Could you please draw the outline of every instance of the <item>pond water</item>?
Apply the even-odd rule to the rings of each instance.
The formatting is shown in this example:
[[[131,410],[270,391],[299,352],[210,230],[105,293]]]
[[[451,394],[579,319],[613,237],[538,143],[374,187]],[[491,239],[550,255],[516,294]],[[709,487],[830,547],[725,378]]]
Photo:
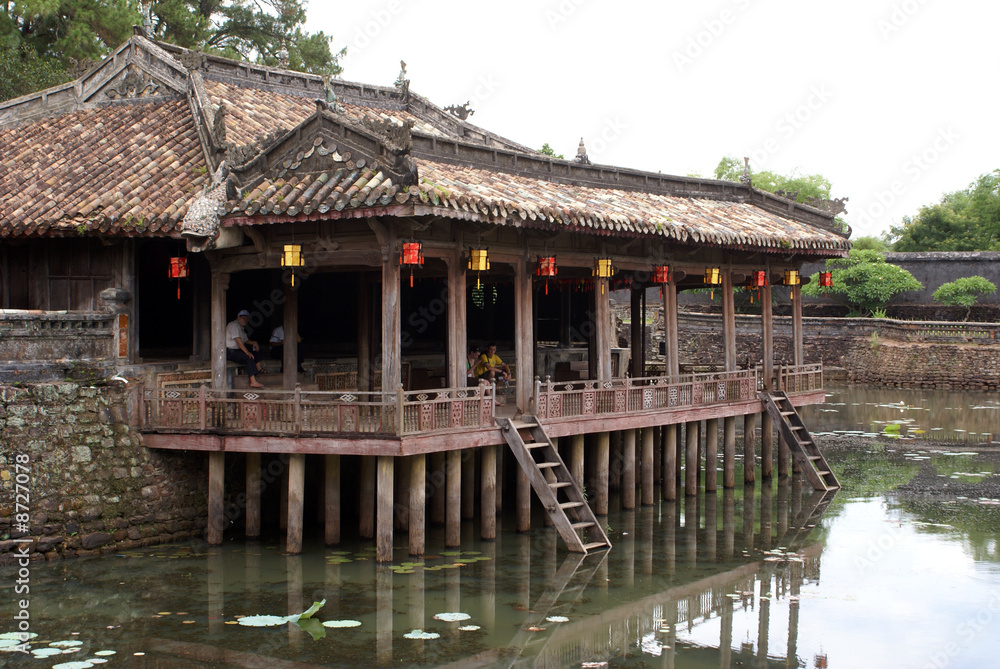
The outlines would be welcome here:
[[[443,530],[431,528],[424,559],[408,559],[403,534],[393,565],[377,565],[372,544],[353,540],[331,549],[312,542],[299,557],[284,554],[280,542],[248,543],[234,536],[217,548],[193,541],[100,558],[30,565],[30,595],[15,595],[16,569],[1,567],[0,632],[14,630],[20,599],[28,596],[33,656],[11,651],[0,653],[0,666],[82,668],[90,666],[179,667],[531,666],[571,667],[604,662],[613,667],[996,667],[1000,620],[1000,499],[996,499],[998,454],[992,448],[949,448],[933,442],[877,440],[856,435],[824,439],[824,448],[844,488],[833,497],[817,494],[798,478],[696,496],[631,511],[614,510],[606,519],[614,549],[581,558],[566,551],[538,517],[529,536],[516,534],[508,518],[497,542],[479,542],[477,526],[467,522],[460,549],[443,549]],[[856,404],[873,404],[871,416],[853,412],[848,423],[825,422],[823,430],[864,431],[892,401],[921,406],[903,391],[886,391]],[[977,418],[991,398],[961,399],[957,394],[934,398]],[[315,601],[324,603],[312,616],[290,624],[279,617],[305,612]],[[947,482],[932,491],[907,492],[915,481]],[[855,391],[831,392],[849,407]],[[930,411],[916,424],[934,428]],[[956,423],[971,432],[973,423]]]

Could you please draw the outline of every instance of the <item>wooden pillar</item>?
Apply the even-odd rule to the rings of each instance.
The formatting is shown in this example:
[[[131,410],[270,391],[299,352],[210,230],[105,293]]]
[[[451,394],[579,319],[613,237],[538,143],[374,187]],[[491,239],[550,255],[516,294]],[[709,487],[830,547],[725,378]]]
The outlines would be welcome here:
[[[467,353],[466,276],[465,270],[467,266],[461,257],[461,249],[457,248],[453,256],[447,258],[448,267],[447,284],[448,351],[447,362],[447,380],[449,387],[458,388],[467,386],[467,371],[466,367]]]
[[[651,506],[654,502],[654,470],[653,466],[654,454],[654,431],[652,427],[647,427],[642,429],[641,468],[641,504],[645,506]]]
[[[764,378],[764,386],[767,391],[773,390],[772,385],[774,358],[772,295],[770,284],[762,289],[761,293],[762,327],[762,371]],[[771,416],[762,410],[761,415],[761,475],[763,480],[768,480],[772,477],[773,449],[774,442]],[[779,459],[779,475],[781,475],[781,463]],[[784,469],[787,476],[787,461]],[[787,448],[785,454],[787,458]]]
[[[324,476],[324,539],[326,546],[340,544],[341,527],[340,472],[340,456],[335,454],[328,454],[324,456]]]
[[[756,414],[746,414],[744,417],[744,483],[751,484],[755,482],[755,424]]]
[[[608,488],[609,476],[609,464],[610,442],[608,432],[601,432],[596,435],[595,456],[594,497],[593,503],[595,515],[603,516],[608,514],[609,502],[609,492]]]
[[[495,444],[482,447],[481,466],[481,539],[491,541],[496,539],[496,523],[497,511],[496,506],[497,470],[496,466],[497,456],[497,448]]]
[[[636,504],[636,430],[632,429],[623,431],[622,446],[623,452],[622,487],[622,509],[634,509]]]
[[[393,514],[393,527],[395,531],[408,532],[409,524],[409,476],[410,464],[405,457],[394,458],[394,467]]]
[[[531,491],[529,479],[522,469],[519,466],[517,470],[515,498],[516,508],[516,531],[524,533],[530,531],[531,501]]]
[[[394,507],[393,503],[394,483],[394,456],[377,456],[377,502],[376,561],[381,562],[391,562],[393,550],[393,525]]]
[[[534,369],[533,302],[532,274],[528,270],[526,258],[514,262],[515,278],[515,334],[516,384],[516,407],[524,412],[530,412],[530,401],[533,391]]]
[[[246,499],[245,506],[245,516],[246,520],[245,533],[247,538],[256,538],[260,536],[261,524],[261,494],[262,486],[260,469],[261,465],[261,453],[252,452],[246,454],[245,465]]]
[[[612,372],[611,349],[614,342],[611,329],[610,293],[609,280],[605,278],[595,278],[594,285],[594,309],[593,316],[595,336],[594,346],[596,358],[596,365],[594,370],[597,378],[603,380],[612,378]]]
[[[697,494],[698,486],[698,473],[700,464],[698,454],[698,440],[700,429],[700,423],[696,421],[686,423],[685,485],[685,496],[692,496]]]
[[[286,552],[290,554],[298,554],[302,552],[303,521],[305,488],[305,455],[301,453],[292,453],[289,459],[288,470],[288,492],[287,513]]]
[[[672,501],[677,499],[677,487],[676,472],[678,456],[677,445],[677,440],[678,426],[674,424],[663,426],[665,436],[664,441],[663,470],[662,496],[664,500],[668,500]]]
[[[358,530],[360,539],[372,539],[375,535],[376,464],[374,456],[361,456],[361,464],[359,494],[359,523]]]
[[[410,455],[409,500],[409,529],[408,533],[409,555],[414,556],[424,555],[425,549],[425,511],[426,479],[426,455],[422,454]]]
[[[642,358],[643,348],[643,332],[644,314],[641,307],[643,289],[635,284],[630,292],[631,339],[630,343],[631,353],[630,368],[632,378],[638,378],[644,376],[644,362]]]
[[[577,484],[582,490],[584,486],[585,438],[583,434],[574,434],[570,440],[570,449],[569,466],[570,472]]]
[[[385,235],[386,244],[389,250],[388,257],[383,259],[382,266],[382,336],[381,340],[382,354],[382,392],[395,394],[401,384],[401,317],[400,294],[400,266],[398,261],[395,234],[387,229]]]
[[[679,376],[679,354],[677,308],[677,286],[671,273],[671,280],[663,286],[663,300],[665,333],[666,367],[668,376]]]
[[[207,529],[207,540],[209,545],[218,545],[222,543],[224,517],[224,507],[223,503],[224,493],[224,452],[220,451],[209,452],[208,518]]]
[[[439,526],[445,524],[446,511],[445,511],[447,494],[446,483],[447,479],[446,472],[446,457],[444,452],[435,452],[430,455],[432,494],[430,502],[430,522]]]
[[[366,274],[360,272],[357,276],[357,308],[358,312],[357,335],[357,389],[362,392],[369,392],[373,390],[372,383],[373,379],[372,366],[373,330],[373,317],[371,284]]]
[[[722,283],[720,288],[723,314],[723,324],[724,364],[727,371],[737,370],[738,364],[736,353],[735,310],[733,288],[732,273],[729,268],[724,268],[721,274]]]
[[[461,488],[461,516],[462,520],[472,520],[475,516],[475,489],[476,485],[475,474],[476,449],[465,449],[460,452],[462,459],[462,468],[461,475],[462,481]]]
[[[211,275],[211,348],[212,374],[212,389],[222,389],[226,387],[226,349],[225,338],[227,301],[226,296],[230,278],[228,273],[213,271]]]
[[[285,335],[282,353],[282,378],[283,388],[287,390],[294,390],[297,383],[298,373],[298,290],[287,284],[283,286],[285,301],[283,311],[283,326]]]
[[[799,366],[805,364],[804,357],[802,316],[801,286],[795,285],[791,289],[792,299],[792,317],[794,352],[794,365]]]
[[[461,542],[461,472],[462,468],[461,451],[457,450],[451,450],[446,453],[447,471],[446,482],[447,494],[445,514],[446,520],[445,547],[458,547]]]
[[[705,472],[705,488],[706,492],[713,492],[717,489],[718,445],[718,419],[706,419],[706,449]]]
[[[735,488],[735,459],[736,437],[736,417],[725,417],[723,423],[724,446],[723,455],[723,484],[725,488]]]

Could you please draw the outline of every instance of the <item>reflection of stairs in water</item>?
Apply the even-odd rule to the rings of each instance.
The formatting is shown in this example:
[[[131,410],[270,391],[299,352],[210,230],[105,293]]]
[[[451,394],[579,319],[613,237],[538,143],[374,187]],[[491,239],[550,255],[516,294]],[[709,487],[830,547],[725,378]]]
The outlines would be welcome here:
[[[558,453],[552,442],[534,416],[523,415],[520,421],[500,417],[496,419],[510,448],[529,480],[543,507],[552,519],[555,527],[571,552],[584,553],[596,549],[610,548],[611,544],[600,524],[584,497],[582,492]],[[589,541],[585,542],[582,533]]]
[[[607,558],[607,551],[589,556],[581,553],[569,554],[553,577],[548,580],[548,586],[535,603],[530,612],[511,642],[501,653],[501,657],[494,666],[501,667],[532,666],[552,637],[547,631],[554,626],[559,626],[560,622],[548,622],[546,618],[557,615],[568,617],[574,605],[580,598],[596,572]]]
[[[785,392],[780,391],[758,393],[769,415],[778,427],[783,438],[800,464],[802,470],[817,491],[826,491],[840,488],[839,482]]]
[[[838,491],[839,490],[835,488],[830,490],[817,490],[803,503],[799,512],[789,523],[788,529],[784,535],[778,539],[777,545],[783,546],[790,550],[796,550],[804,543]]]

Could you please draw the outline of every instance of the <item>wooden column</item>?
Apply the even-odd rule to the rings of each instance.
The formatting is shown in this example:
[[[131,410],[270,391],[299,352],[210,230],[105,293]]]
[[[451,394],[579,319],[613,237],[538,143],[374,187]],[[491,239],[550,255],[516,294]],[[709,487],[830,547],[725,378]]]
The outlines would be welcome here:
[[[357,335],[357,382],[358,390],[364,392],[372,390],[373,373],[372,366],[373,328],[373,317],[371,284],[366,273],[357,273],[357,306],[358,312]]]
[[[395,234],[387,230],[385,237],[388,250],[387,257],[383,257],[382,272],[382,392],[395,394],[401,384],[401,317],[400,294],[400,266],[398,262]]]
[[[530,531],[531,501],[531,489],[529,479],[522,469],[518,466],[517,470],[515,495],[516,511],[516,531],[521,533]]]
[[[732,273],[729,268],[723,268],[721,275],[722,282],[720,287],[723,316],[724,363],[726,371],[732,371],[738,368],[736,349],[735,310],[733,288]]]
[[[467,371],[466,367],[467,353],[466,277],[466,263],[462,261],[460,247],[453,256],[446,259],[448,264],[447,289],[447,299],[448,337],[447,350],[448,386],[454,388],[465,387],[467,383]]]
[[[679,376],[679,354],[677,308],[677,288],[672,274],[671,280],[663,286],[663,301],[665,328],[666,369],[669,376]]]
[[[792,297],[792,317],[794,352],[794,365],[799,366],[805,364],[804,357],[802,315],[801,286],[797,285],[792,287],[791,291]]]
[[[482,447],[481,466],[481,539],[486,540],[496,540],[496,522],[497,512],[496,505],[497,469],[496,465],[497,457],[497,445],[490,445]]]
[[[601,432],[596,435],[595,459],[594,494],[593,504],[595,515],[603,516],[608,514],[609,502],[609,492],[608,488],[609,478],[609,461],[610,445],[608,432]]]
[[[596,366],[594,370],[598,379],[604,380],[612,378],[612,372],[611,349],[614,342],[611,326],[610,293],[609,280],[605,278],[596,278],[594,282],[594,303],[593,322],[595,334],[595,342]]]
[[[724,447],[723,454],[723,484],[725,488],[735,488],[735,459],[736,437],[736,417],[726,417],[723,422]]]
[[[623,431],[622,440],[623,458],[622,481],[622,509],[635,509],[636,503],[636,430],[632,429]]]
[[[381,562],[391,562],[393,550],[393,528],[394,456],[377,456],[377,501],[376,561]]]
[[[358,530],[360,539],[369,539],[374,538],[375,534],[376,465],[374,456],[361,456],[359,495],[359,521]]]
[[[697,482],[700,463],[698,455],[698,441],[700,429],[700,423],[696,421],[687,422],[685,428],[686,436],[685,471],[685,496],[692,496],[697,494],[698,486]]]
[[[637,378],[644,376],[644,362],[642,358],[644,313],[642,311],[642,289],[634,285],[630,292],[631,300],[630,304],[631,326],[631,358],[630,362],[631,376]]]
[[[706,419],[706,450],[705,473],[705,488],[706,492],[713,492],[717,489],[718,443],[718,419]]]
[[[335,454],[328,454],[324,456],[324,476],[324,539],[326,546],[340,544],[341,527],[340,472],[340,456]]]
[[[261,524],[261,494],[262,486],[260,469],[261,465],[261,453],[247,453],[245,461],[245,473],[246,491],[245,514],[246,521],[245,532],[247,538],[256,538],[260,536]]]
[[[755,424],[756,414],[746,414],[744,417],[744,483],[751,484],[755,482]]]
[[[475,489],[476,485],[475,474],[476,449],[466,449],[461,451],[462,463],[462,467],[461,514],[462,520],[472,520],[475,516]]]
[[[227,323],[226,318],[226,294],[229,284],[230,274],[213,271],[211,275],[211,350],[212,372],[212,389],[222,389],[226,387],[226,355],[225,332]]]
[[[772,386],[774,355],[773,328],[772,297],[770,284],[762,289],[761,293],[762,327],[762,372],[764,376],[764,385],[766,390],[772,390]],[[772,422],[770,416],[765,410],[760,413],[761,427],[761,454],[762,460],[761,471],[762,479],[767,480],[772,477],[773,447],[773,435]],[[779,461],[779,476],[781,468]]]
[[[287,390],[294,390],[297,383],[298,373],[298,290],[287,284],[283,286],[285,301],[283,311],[283,325],[285,336],[284,340],[282,365],[283,369],[282,376],[283,388]]]
[[[642,431],[641,466],[641,504],[645,506],[651,506],[654,502],[654,469],[653,465],[654,455],[654,431],[652,427],[644,427]]]
[[[462,469],[461,450],[451,450],[446,453],[447,471],[447,493],[445,514],[446,520],[445,547],[458,547],[461,542],[461,473]]]
[[[223,503],[224,491],[224,452],[220,451],[209,452],[208,518],[207,529],[207,540],[210,545],[218,545],[222,543],[224,516],[224,507]]]
[[[393,522],[393,530],[401,532],[408,532],[409,524],[409,505],[410,489],[409,474],[411,465],[406,457],[398,457],[394,459]]]
[[[288,472],[288,490],[286,544],[286,552],[290,554],[300,554],[302,549],[303,522],[305,487],[305,455],[301,453],[294,453],[289,457]]]
[[[530,412],[530,401],[533,391],[534,369],[533,299],[532,275],[528,269],[526,258],[514,262],[515,276],[515,315],[516,407],[524,412]]]
[[[579,487],[583,489],[585,483],[584,478],[585,446],[585,439],[583,434],[574,434],[570,440],[570,447],[569,466],[570,472]]]
[[[662,426],[665,434],[664,441],[663,470],[662,475],[663,480],[662,489],[662,496],[664,500],[676,500],[677,496],[677,487],[676,472],[678,455],[677,446],[677,440],[678,426],[674,424]]]
[[[425,511],[426,479],[426,455],[422,454],[410,455],[409,500],[409,528],[408,533],[409,555],[414,556],[424,555],[425,549]]]

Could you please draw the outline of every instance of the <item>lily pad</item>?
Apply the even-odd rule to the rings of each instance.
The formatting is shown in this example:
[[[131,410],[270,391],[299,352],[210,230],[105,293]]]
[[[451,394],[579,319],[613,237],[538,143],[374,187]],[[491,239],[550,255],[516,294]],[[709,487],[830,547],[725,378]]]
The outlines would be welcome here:
[[[239,620],[239,624],[243,626],[256,627],[262,627],[277,626],[289,622],[288,616],[262,615],[256,615],[254,616],[245,616]]]
[[[52,669],[88,669],[94,666],[92,662],[88,661],[75,661],[71,662],[61,663],[53,665]]]
[[[0,640],[15,640],[20,641],[23,635],[30,639],[36,638],[39,635],[36,633],[29,633],[9,632],[7,633],[0,634]]]
[[[115,655],[117,651],[109,650],[103,650],[99,651],[96,651],[94,654],[98,656],[108,656]]]
[[[432,632],[425,632],[420,629],[416,629],[412,631],[403,635],[404,638],[413,639],[436,639],[440,637],[440,634]]]
[[[568,618],[564,616],[548,616],[545,621],[552,622],[568,622]]]
[[[62,650],[57,648],[38,648],[31,651],[32,655],[39,658],[48,657],[56,655],[62,654]]]
[[[434,619],[449,622],[457,622],[472,619],[469,614],[458,612],[448,612],[446,613],[440,613],[433,616]]]
[[[476,625],[466,625],[456,628],[460,631],[475,631],[480,629],[480,626]]]
[[[333,621],[325,621],[322,623],[324,627],[331,628],[351,628],[361,626],[362,622],[355,620],[335,620]]]
[[[50,642],[49,646],[57,648],[69,648],[77,646],[82,646],[83,642],[76,640],[63,640],[61,641]]]

